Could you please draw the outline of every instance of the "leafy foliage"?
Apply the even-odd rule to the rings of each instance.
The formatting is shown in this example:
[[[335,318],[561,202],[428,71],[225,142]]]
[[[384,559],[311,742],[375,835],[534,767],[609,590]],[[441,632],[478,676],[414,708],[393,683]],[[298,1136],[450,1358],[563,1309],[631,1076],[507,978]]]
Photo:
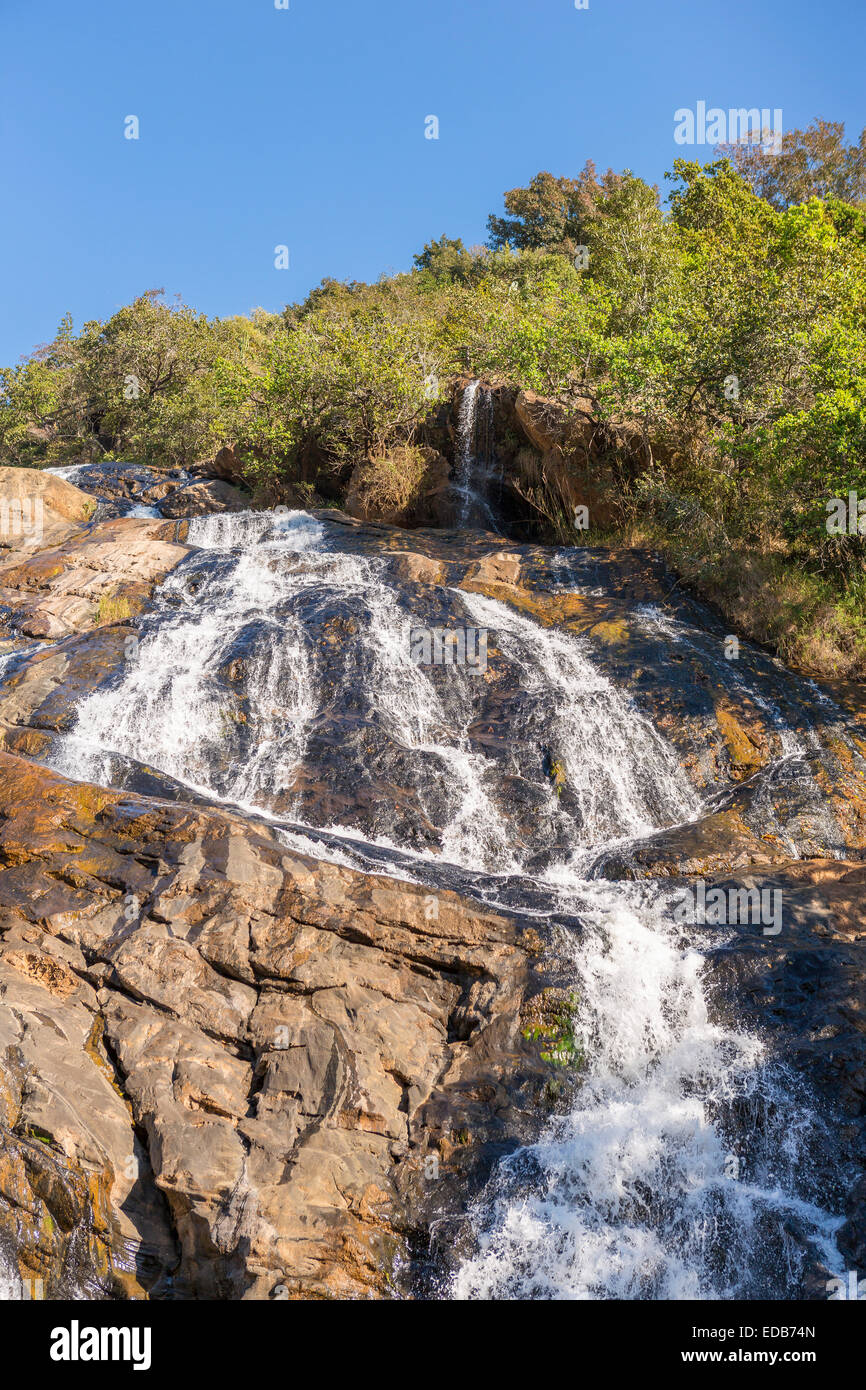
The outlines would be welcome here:
[[[389,497],[404,494],[395,469],[419,474],[427,430],[456,378],[467,371],[560,399],[591,398],[600,425],[628,465],[616,469],[623,517],[646,517],[702,554],[738,546],[788,557],[856,607],[864,592],[864,537],[827,534],[827,501],[854,492],[866,500],[866,144],[845,145],[843,127],[818,121],[805,132],[790,132],[773,163],[760,146],[738,147],[707,165],[677,160],[665,209],[656,190],[627,171],[598,176],[590,162],[574,180],[543,173],[505,195],[505,213],[489,217],[489,245],[471,248],[445,234],[415,255],[413,270],[369,284],[328,280],[282,313],[212,321],[152,290],[101,323],[61,323],[55,339],[15,367],[0,370],[0,463],[35,465],[116,457],[168,466],[211,457],[223,443],[236,444],[254,481],[271,490],[284,482],[308,487],[330,469],[338,497],[355,464]]]

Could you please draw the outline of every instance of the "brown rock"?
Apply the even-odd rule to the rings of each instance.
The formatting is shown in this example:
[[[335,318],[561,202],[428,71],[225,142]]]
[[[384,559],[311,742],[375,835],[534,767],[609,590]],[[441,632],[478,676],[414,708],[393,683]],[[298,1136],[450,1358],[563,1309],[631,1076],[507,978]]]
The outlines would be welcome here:
[[[588,397],[576,402],[570,407],[560,400],[541,396],[534,392],[522,390],[518,393],[514,402],[514,410],[518,421],[530,443],[543,454],[574,449],[579,446],[587,450],[591,447],[598,428],[593,419],[593,403]]]
[[[210,476],[229,482],[235,482],[242,481],[244,476],[244,465],[235,445],[228,445],[219,450],[210,466],[211,472]]]
[[[161,502],[160,507],[164,515],[171,517],[193,517],[215,513],[244,511],[249,509],[250,497],[225,481],[215,480],[192,483],[173,492]]]
[[[72,536],[86,523],[95,509],[94,499],[65,480],[37,469],[0,467],[0,584],[4,560],[11,552],[28,554],[59,543]]]
[[[29,556],[18,553],[16,562],[0,567],[0,600],[8,609],[13,625],[27,636],[55,639],[86,630],[98,621],[117,620],[139,611],[157,583],[188,553],[188,549],[162,537],[171,528],[164,522],[122,518],[102,523],[68,537],[61,545],[40,549]]]
[[[549,1073],[537,1047],[522,1037],[521,1008],[534,991],[536,936],[505,916],[408,884],[364,875],[288,852],[270,832],[232,816],[82,786],[0,752],[3,806],[0,830],[0,989],[7,991],[12,1047],[27,1046],[4,1090],[15,1130],[41,1134],[53,1172],[70,1188],[67,1223],[93,1222],[96,1245],[85,1256],[109,1283],[124,1269],[124,1252],[139,1242],[167,1262],[180,1249],[175,1289],[186,1296],[264,1298],[282,1284],[296,1297],[353,1297],[387,1293],[392,1266],[424,1204],[421,1159],[431,1144],[442,1150],[444,1170],[541,1118],[524,1110]],[[9,1227],[22,1200],[35,1218],[17,1239],[20,1264],[51,1277],[66,1245],[46,1247],[35,1229],[39,1206],[26,1166],[8,1167],[18,1187],[3,1186],[0,1157],[0,1230]],[[147,1137],[147,1163],[135,1182],[140,1206],[128,1216],[136,1125]],[[113,1085],[87,1049],[98,1025],[115,1068]],[[501,1105],[480,1115],[475,1097],[481,1077],[501,1089]],[[474,1138],[450,1159],[449,1132],[471,1128]],[[169,1202],[172,1232],[158,1230],[159,1193]],[[84,1172],[101,1175],[95,1189],[75,1185]]]

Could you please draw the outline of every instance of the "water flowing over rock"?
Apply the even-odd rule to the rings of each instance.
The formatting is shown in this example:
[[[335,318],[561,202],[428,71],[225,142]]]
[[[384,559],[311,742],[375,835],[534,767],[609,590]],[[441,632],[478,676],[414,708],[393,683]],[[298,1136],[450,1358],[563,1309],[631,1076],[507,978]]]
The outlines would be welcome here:
[[[500,532],[496,509],[501,496],[503,482],[501,465],[497,461],[492,419],[493,405],[492,397],[479,380],[473,379],[464,386],[457,414],[456,463],[454,489],[457,505],[456,523],[460,527],[479,527]]]
[[[29,559],[5,593],[53,594],[51,574],[79,599],[107,545],[124,554],[125,582],[140,586],[127,617],[88,630],[85,613],[60,630],[33,631],[34,597],[8,602],[6,651],[0,651],[0,1250],[22,1276],[75,1281],[93,1296],[597,1298],[825,1297],[826,1280],[863,1256],[863,941],[860,925],[866,851],[866,724],[830,695],[744,642],[731,660],[725,632],[648,554],[505,541],[495,530],[496,465],[479,443],[480,383],[468,383],[462,397],[457,480],[463,522],[481,530],[412,530],[373,525],[336,511],[209,514],[184,521],[96,518],[61,554],[47,548]],[[750,914],[705,911],[707,903],[750,904]]]

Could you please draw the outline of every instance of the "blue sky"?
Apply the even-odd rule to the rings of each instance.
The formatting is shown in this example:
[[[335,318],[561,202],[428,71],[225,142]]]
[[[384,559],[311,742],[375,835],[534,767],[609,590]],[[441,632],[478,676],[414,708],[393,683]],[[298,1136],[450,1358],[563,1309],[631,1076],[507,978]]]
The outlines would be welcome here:
[[[262,0],[0,0],[0,140],[5,198],[0,228],[0,364],[10,364],[52,335],[64,311],[81,321],[103,317],[147,288],[161,286],[213,316],[283,307],[328,275],[358,280],[410,266],[413,253],[443,232],[471,243],[484,240],[487,213],[501,209],[501,194],[542,169],[573,176],[588,158],[659,182],[681,150],[673,142],[674,110],[697,105],[782,107],[787,129],[819,116],[845,121],[851,137],[865,124],[866,2],[860,0],[768,0],[706,4],[695,0],[591,0],[586,11],[565,0],[293,0],[288,11]],[[274,247],[290,247],[290,269],[274,269]],[[423,125],[430,114],[440,119],[439,140],[426,140]],[[124,118],[139,117],[140,140],[124,139]]]

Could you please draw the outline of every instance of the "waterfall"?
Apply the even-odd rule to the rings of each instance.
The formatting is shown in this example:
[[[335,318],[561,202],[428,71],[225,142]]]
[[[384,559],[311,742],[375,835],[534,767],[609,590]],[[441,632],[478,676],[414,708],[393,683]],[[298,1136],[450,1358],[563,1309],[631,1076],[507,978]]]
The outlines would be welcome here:
[[[501,648],[518,668],[522,687],[528,697],[539,738],[546,740],[564,774],[563,785],[576,803],[567,828],[568,843],[575,849],[597,848],[618,839],[643,837],[659,827],[693,819],[701,805],[670,748],[636,706],[593,666],[588,641],[533,621],[501,602],[473,593],[461,594],[462,602],[478,626],[494,630]]]
[[[134,758],[201,790],[241,804],[253,804],[261,790],[283,785],[302,752],[306,726],[316,707],[311,664],[301,624],[280,612],[280,602],[293,593],[292,574],[283,572],[276,562],[285,555],[296,557],[319,542],[322,527],[302,512],[283,522],[266,515],[205,517],[190,523],[190,543],[203,549],[167,578],[161,589],[155,622],[129,657],[122,679],[90,696],[79,707],[75,728],[60,746],[54,760],[59,769],[84,780],[111,782],[113,754]],[[219,679],[219,670],[235,661],[246,666],[257,698],[248,710],[238,706]],[[251,751],[239,765],[220,756],[226,733],[243,722]],[[248,545],[251,536],[263,544]],[[272,531],[279,539],[268,545]]]
[[[292,605],[306,596],[321,594],[323,603],[335,594],[362,620],[367,640],[360,654],[369,665],[362,678],[351,658],[341,674],[340,693],[355,701],[362,685],[370,716],[396,745],[413,754],[422,807],[426,809],[423,769],[429,767],[438,797],[445,802],[441,846],[450,861],[468,866],[515,867],[509,856],[509,831],[484,786],[493,773],[485,755],[472,747],[465,730],[472,717],[472,677],[454,670],[446,709],[429,672],[412,661],[410,636],[414,619],[384,575],[384,561],[323,549],[324,527],[306,514],[241,513],[197,519],[190,524],[189,543],[202,548],[164,581],[140,644],[119,679],[82,701],[73,730],[59,741],[52,760],[56,768],[80,779],[111,783],[115,755],[132,758],[210,795],[255,810],[269,810],[303,758],[307,737],[322,703],[310,637]],[[242,663],[245,701],[233,700],[219,676]]]
[[[491,485],[495,478],[501,487],[501,472],[497,474],[495,468],[492,421],[493,401],[489,391],[485,391],[479,379],[473,379],[465,387],[458,412],[456,457],[457,465],[454,488],[457,500],[457,513],[456,524],[461,528],[472,527],[491,530],[498,534],[500,529],[490,499]],[[483,432],[483,442],[478,438]]]
[[[843,1219],[823,1209],[816,1171],[831,1142],[803,1084],[751,1033],[710,1021],[704,977],[704,939],[675,920],[671,893],[655,885],[587,881],[592,855],[577,853],[544,874],[560,911],[580,917],[582,934],[565,936],[562,946],[573,962],[573,1051],[583,1070],[570,1112],[552,1119],[539,1141],[504,1160],[468,1215],[476,1248],[451,1278],[446,1290],[454,1299],[702,1299],[802,1297],[802,1280],[815,1268],[840,1274],[844,1265],[834,1241]],[[598,843],[616,834],[643,837],[662,825],[694,818],[701,810],[670,749],[634,706],[593,667],[588,645],[556,630],[540,630],[523,616],[477,595],[463,596],[476,619],[497,627],[499,642],[514,651],[576,790],[583,834],[572,834],[572,844]],[[730,683],[756,697],[779,731],[783,760],[802,754],[803,744],[776,704],[761,698],[744,676],[726,670]],[[655,609],[637,615],[657,624],[666,622]],[[670,640],[689,641],[678,623]]]
[[[58,477],[64,480],[74,484],[78,475],[87,465],[78,464],[80,465],[70,465],[45,468],[43,471],[47,474]]]
[[[584,923],[585,936],[572,946],[577,1004],[573,1032],[587,1068],[572,1111],[552,1121],[538,1143],[505,1160],[471,1214],[478,1247],[455,1274],[449,1290],[454,1298],[581,1299],[796,1298],[810,1258],[837,1272],[843,1266],[833,1241],[842,1220],[823,1211],[809,1185],[811,1146],[820,1140],[820,1127],[792,1076],[768,1058],[756,1037],[710,1023],[702,978],[703,957],[675,926],[662,896],[647,886],[588,884],[569,901]]]
[[[328,713],[309,624],[312,605],[338,601],[363,629],[366,640],[330,673],[329,700],[358,705],[404,759],[407,785],[438,832],[435,853],[454,865],[500,874],[531,871],[536,857],[549,845],[568,846],[551,871],[582,875],[580,853],[695,816],[700,805],[669,747],[629,699],[594,668],[586,641],[542,626],[495,599],[452,590],[454,605],[474,627],[495,633],[500,655],[525,694],[522,739],[511,747],[509,767],[498,766],[472,732],[485,686],[457,665],[443,677],[411,660],[411,632],[418,619],[387,575],[387,560],[343,553],[327,546],[324,526],[306,514],[241,513],[195,519],[188,538],[199,549],[169,576],[119,678],[81,702],[73,730],[58,742],[53,765],[82,780],[111,783],[117,755],[136,760],[200,791],[247,808],[297,814],[298,806],[284,801],[321,711]],[[502,779],[511,772],[533,793],[533,825],[518,832]],[[558,795],[538,752],[543,744],[564,770],[564,789]],[[394,827],[384,833],[399,848]]]
[[[503,602],[458,589],[445,592],[450,612],[488,633],[492,674],[510,678],[509,738],[486,739],[483,731],[498,709],[485,681],[456,666],[445,672],[419,665],[410,658],[412,627],[441,620],[442,594],[393,581],[388,554],[353,552],[344,528],[299,512],[214,515],[190,523],[192,553],[163,583],[120,675],[80,704],[74,729],[58,739],[54,765],[76,777],[110,783],[117,755],[147,764],[209,795],[294,821],[284,837],[307,851],[432,883],[448,882],[494,906],[523,906],[561,920],[579,920],[580,930],[562,929],[562,955],[572,962],[579,1081],[569,1113],[552,1118],[540,1140],[503,1161],[468,1215],[475,1246],[441,1291],[452,1298],[645,1298],[797,1296],[811,1268],[839,1266],[833,1239],[840,1220],[824,1210],[809,1177],[824,1136],[805,1092],[751,1033],[710,1021],[702,949],[720,941],[679,925],[660,885],[594,881],[591,867],[599,848],[695,819],[703,809],[672,748],[634,702],[597,668],[587,639],[539,623]],[[302,791],[304,760],[320,738],[319,774],[345,766],[355,783],[371,777],[373,812],[326,814]],[[459,485],[467,516],[478,501],[474,442],[480,383],[473,382],[461,404]],[[795,752],[795,735],[777,705],[772,706],[785,757]],[[400,796],[375,794],[383,766]],[[347,735],[338,748],[330,731],[335,710]],[[410,838],[417,821],[426,826],[427,842]],[[638,619],[658,625],[660,615],[646,609]],[[325,638],[335,617],[340,640]]]

